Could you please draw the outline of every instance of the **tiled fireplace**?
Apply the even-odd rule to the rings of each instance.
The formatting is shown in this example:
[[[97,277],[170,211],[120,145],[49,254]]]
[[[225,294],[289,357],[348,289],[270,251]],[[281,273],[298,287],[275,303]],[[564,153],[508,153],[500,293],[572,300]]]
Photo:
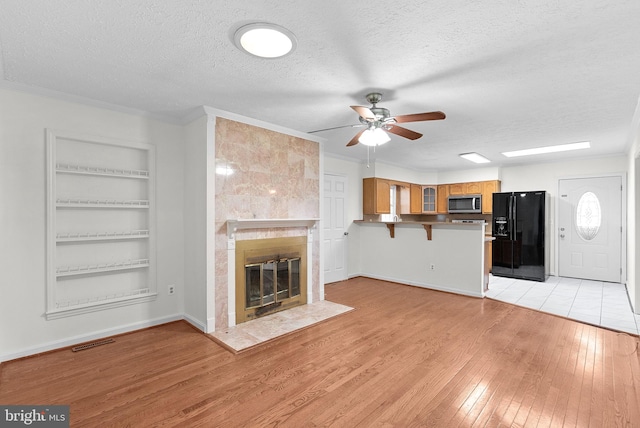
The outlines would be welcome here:
[[[264,308],[256,315],[250,315],[248,319],[283,309],[302,302],[310,303],[321,299],[322,289],[320,282],[320,244],[317,224],[320,208],[320,149],[318,143],[299,137],[223,118],[217,117],[215,123],[215,163],[224,166],[223,170],[234,172],[228,175],[215,175],[215,330],[219,331],[236,324],[238,319],[236,279],[247,274],[244,265],[274,261],[278,254],[267,255],[248,263],[242,262],[241,275],[237,275],[238,263],[237,248],[250,241],[254,244],[263,240],[290,238],[299,239],[304,249],[299,268],[287,250],[278,260],[273,274],[277,277],[286,262],[287,269],[300,270],[300,291],[294,283],[291,289],[287,283],[287,294],[299,293],[299,298],[285,299],[283,285],[279,291],[282,299],[271,302],[269,272],[264,276],[265,267],[257,268],[263,270],[262,291],[259,282],[253,293],[260,296],[260,304],[255,306]],[[238,299],[246,303],[246,295]],[[280,306],[268,306],[279,301]]]

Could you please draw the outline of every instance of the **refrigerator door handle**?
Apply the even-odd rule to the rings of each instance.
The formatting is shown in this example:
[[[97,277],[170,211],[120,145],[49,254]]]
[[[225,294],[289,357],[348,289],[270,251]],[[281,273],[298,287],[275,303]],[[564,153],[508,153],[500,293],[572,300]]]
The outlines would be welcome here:
[[[514,241],[516,240],[516,205],[517,201],[515,195],[511,195],[511,211],[510,215],[511,219],[511,240]]]
[[[508,216],[507,214],[508,221],[508,230],[509,240],[513,240],[514,239],[513,232],[513,196],[509,196],[508,203]]]

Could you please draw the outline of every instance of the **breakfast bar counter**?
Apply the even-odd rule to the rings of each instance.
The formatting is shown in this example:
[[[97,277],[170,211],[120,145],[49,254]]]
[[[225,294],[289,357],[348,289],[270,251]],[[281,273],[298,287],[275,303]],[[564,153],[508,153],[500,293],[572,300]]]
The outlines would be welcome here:
[[[485,243],[493,238],[485,236],[485,223],[428,222],[414,221],[396,221],[398,222],[358,220],[354,222],[354,232],[358,234],[360,261],[359,276],[363,276],[460,294],[483,298],[486,287],[485,262]]]

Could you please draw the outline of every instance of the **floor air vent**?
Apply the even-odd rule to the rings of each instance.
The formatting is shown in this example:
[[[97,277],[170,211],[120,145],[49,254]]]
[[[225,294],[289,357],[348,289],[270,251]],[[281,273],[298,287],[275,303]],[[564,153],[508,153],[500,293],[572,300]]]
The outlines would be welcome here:
[[[107,344],[115,342],[115,340],[110,338],[111,339],[106,339],[94,342],[81,345],[72,348],[72,352],[76,352],[88,349]]]

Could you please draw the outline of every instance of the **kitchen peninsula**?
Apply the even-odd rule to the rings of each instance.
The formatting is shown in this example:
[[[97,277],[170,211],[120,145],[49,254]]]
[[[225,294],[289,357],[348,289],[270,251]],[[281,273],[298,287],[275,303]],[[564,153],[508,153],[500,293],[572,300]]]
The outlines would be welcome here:
[[[388,222],[371,220],[358,220],[353,223],[357,225],[359,235],[360,271],[363,276],[476,297],[483,297],[486,283],[485,260],[485,241],[492,238],[485,237],[485,225],[476,223],[431,222],[413,221]]]

